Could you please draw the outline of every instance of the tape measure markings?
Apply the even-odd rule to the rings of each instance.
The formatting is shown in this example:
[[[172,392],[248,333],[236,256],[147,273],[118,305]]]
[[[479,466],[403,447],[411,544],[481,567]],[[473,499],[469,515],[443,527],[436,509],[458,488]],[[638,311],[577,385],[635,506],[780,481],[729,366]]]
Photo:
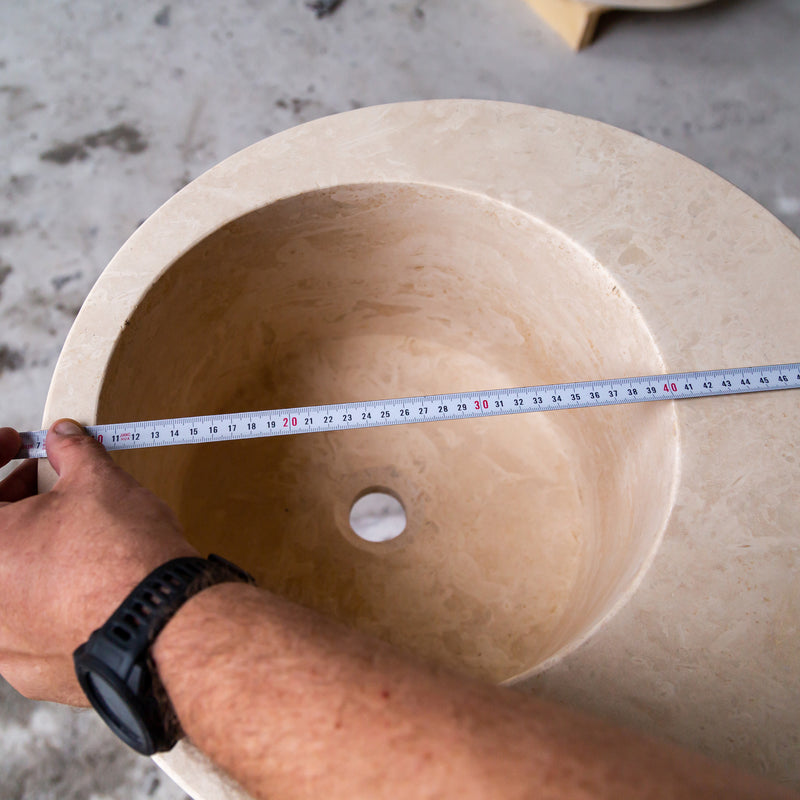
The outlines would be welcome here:
[[[404,424],[660,401],[690,399],[800,388],[800,362],[777,365],[679,373],[535,386],[278,409],[272,410],[87,426],[86,430],[109,451],[331,431],[350,430]],[[21,433],[23,445],[16,458],[44,458],[46,430]]]

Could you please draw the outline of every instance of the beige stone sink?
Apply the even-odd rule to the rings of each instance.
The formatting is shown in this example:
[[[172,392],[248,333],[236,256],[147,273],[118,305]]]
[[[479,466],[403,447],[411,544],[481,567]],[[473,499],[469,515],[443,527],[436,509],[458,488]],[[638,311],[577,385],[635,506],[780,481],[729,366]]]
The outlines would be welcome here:
[[[241,151],[193,182],[141,226],[102,274],[76,321],[53,378],[44,423],[64,414],[89,423],[229,412],[797,360],[796,300],[800,297],[800,246],[787,229],[742,193],[696,164],[636,136],[584,119],[517,105],[470,101],[437,101],[365,109],[309,123]],[[641,405],[137,451],[115,457],[175,507],[198,549],[219,552],[254,572],[262,585],[429,658],[498,682],[524,681],[610,717],[642,725],[724,756],[739,755],[724,729],[699,736],[690,692],[723,698],[755,673],[772,675],[756,703],[797,702],[797,645],[779,634],[768,653],[757,645],[780,620],[796,627],[799,614],[789,561],[795,556],[798,421],[796,393]],[[408,527],[392,542],[365,542],[349,528],[350,507],[366,490],[384,489],[403,503]],[[158,762],[196,798],[227,797],[224,782],[186,742]],[[772,773],[790,767],[778,733],[753,723],[747,735],[763,738]],[[647,717],[668,684],[678,710],[666,725]],[[689,676],[681,674],[679,650],[696,646]]]

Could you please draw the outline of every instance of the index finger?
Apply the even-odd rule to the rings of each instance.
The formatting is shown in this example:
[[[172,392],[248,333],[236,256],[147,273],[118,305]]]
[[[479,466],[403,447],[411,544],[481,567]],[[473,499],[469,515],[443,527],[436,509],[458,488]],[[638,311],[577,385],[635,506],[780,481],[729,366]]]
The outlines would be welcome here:
[[[26,461],[0,483],[0,507],[9,503],[16,502],[36,494],[38,481],[38,464],[34,458]]]
[[[0,430],[0,467],[4,466],[16,456],[20,449],[22,444],[19,434],[15,429],[8,427],[2,427]]]

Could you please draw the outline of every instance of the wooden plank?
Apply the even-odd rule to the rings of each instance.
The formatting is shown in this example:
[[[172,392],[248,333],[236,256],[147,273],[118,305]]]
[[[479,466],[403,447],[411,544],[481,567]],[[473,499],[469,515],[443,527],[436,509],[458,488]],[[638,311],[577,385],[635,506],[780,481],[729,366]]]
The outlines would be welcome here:
[[[528,4],[567,42],[572,49],[578,51],[590,43],[594,35],[599,17],[604,11],[608,10],[608,6],[576,0],[527,0]]]

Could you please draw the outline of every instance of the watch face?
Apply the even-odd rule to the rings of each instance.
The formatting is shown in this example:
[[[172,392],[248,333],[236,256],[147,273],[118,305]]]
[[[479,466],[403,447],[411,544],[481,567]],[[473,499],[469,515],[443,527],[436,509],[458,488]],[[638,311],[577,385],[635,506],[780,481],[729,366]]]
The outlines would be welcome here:
[[[101,676],[95,672],[86,672],[85,679],[89,691],[94,695],[93,704],[96,709],[117,734],[132,747],[140,752],[147,752],[150,744],[150,737],[144,727],[142,721],[131,709],[115,688]]]

